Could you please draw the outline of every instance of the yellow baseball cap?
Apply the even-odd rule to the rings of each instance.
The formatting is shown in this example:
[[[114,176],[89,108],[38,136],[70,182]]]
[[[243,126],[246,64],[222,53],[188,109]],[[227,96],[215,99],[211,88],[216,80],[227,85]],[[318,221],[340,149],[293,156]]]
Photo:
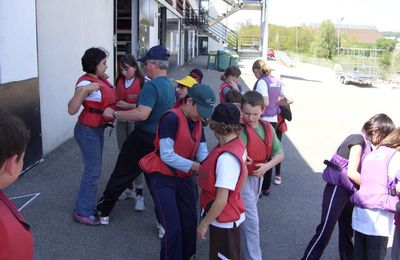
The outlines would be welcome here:
[[[177,83],[187,87],[190,88],[195,84],[198,82],[192,77],[190,76],[185,76],[184,78],[179,80],[175,80],[176,83],[177,81]]]

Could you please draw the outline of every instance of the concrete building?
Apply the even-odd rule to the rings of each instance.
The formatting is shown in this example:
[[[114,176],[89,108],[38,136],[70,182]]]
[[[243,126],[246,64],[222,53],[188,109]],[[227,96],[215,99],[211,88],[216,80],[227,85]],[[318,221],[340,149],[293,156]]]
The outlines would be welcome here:
[[[188,26],[184,27],[182,22],[185,17],[196,17],[199,9],[199,0],[87,0],[83,1],[77,0],[14,0],[16,1],[0,1],[0,107],[22,118],[26,123],[31,133],[31,140],[26,154],[25,168],[35,163],[66,140],[72,137],[76,116],[71,117],[67,113],[67,103],[72,96],[77,78],[82,74],[81,57],[86,49],[92,47],[102,47],[109,52],[108,65],[108,73],[111,79],[115,79],[117,57],[122,54],[131,53],[140,57],[153,45],[164,44],[172,53],[171,66],[179,66],[197,55],[196,33],[195,28]]]

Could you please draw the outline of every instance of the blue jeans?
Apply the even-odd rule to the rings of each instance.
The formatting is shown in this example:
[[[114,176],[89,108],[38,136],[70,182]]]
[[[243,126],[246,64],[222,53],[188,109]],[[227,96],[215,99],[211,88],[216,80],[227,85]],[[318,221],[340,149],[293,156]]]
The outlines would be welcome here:
[[[101,173],[102,155],[104,140],[104,131],[105,127],[101,126],[96,128],[90,127],[77,123],[74,130],[74,136],[80,148],[84,165],[84,170],[76,203],[75,211],[82,216],[92,216],[95,208],[98,182]]]

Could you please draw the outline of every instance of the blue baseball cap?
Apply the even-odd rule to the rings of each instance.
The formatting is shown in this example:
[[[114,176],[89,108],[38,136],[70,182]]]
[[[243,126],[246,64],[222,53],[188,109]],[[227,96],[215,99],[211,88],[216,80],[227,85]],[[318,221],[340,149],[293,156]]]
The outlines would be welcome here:
[[[167,49],[164,47],[160,45],[156,45],[158,46],[153,46],[153,47],[149,49],[145,56],[139,59],[137,61],[144,62],[148,60],[168,60],[168,59],[170,55]]]

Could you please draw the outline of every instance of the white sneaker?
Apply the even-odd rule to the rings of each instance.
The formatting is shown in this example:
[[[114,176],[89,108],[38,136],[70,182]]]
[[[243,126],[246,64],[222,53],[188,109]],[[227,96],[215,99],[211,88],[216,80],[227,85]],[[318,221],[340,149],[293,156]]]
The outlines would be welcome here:
[[[125,189],[123,193],[120,195],[118,199],[121,200],[130,199],[134,199],[136,196],[135,190],[134,189],[130,189],[129,188]]]
[[[100,221],[101,225],[109,225],[110,217],[108,216],[106,217],[100,217]]]
[[[280,176],[276,176],[273,183],[276,185],[280,185],[282,183],[281,178]]]
[[[134,209],[136,211],[143,211],[145,210],[144,197],[141,195],[137,195],[136,197],[136,201]]]
[[[158,229],[159,233],[159,238],[161,239],[163,238],[165,234],[165,230],[161,224],[157,222],[156,225]]]

